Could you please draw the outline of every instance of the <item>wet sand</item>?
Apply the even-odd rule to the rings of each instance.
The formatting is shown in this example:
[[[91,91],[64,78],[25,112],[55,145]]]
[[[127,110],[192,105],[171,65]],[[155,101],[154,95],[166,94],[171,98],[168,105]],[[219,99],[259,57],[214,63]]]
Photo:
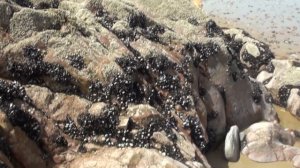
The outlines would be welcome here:
[[[229,27],[234,27],[241,28],[245,30],[257,39],[269,44],[272,50],[277,58],[287,58],[289,55],[296,54],[300,57],[300,0],[203,0],[203,11],[210,17],[218,22],[220,26]]]
[[[206,156],[209,161],[210,164],[215,168],[288,168],[293,167],[291,162],[287,161],[280,162],[266,163],[261,163],[255,162],[249,159],[244,155],[241,154],[240,160],[236,163],[232,162],[227,162],[224,157],[223,150],[225,145],[221,145],[219,148],[214,151],[209,152]],[[286,111],[282,108],[275,105],[275,109],[277,112],[281,121],[280,123],[283,127],[288,128],[300,130],[300,121],[293,117],[290,113]],[[295,145],[296,146],[300,147],[300,139],[298,139]]]

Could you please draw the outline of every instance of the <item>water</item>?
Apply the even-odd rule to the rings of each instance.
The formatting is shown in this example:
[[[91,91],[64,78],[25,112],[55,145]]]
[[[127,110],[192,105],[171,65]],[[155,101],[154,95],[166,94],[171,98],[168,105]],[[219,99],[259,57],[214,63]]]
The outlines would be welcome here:
[[[224,157],[223,151],[224,147],[221,145],[217,150],[209,152],[207,155],[207,159],[208,159],[210,164],[215,168],[286,168],[293,167],[291,162],[287,161],[280,162],[266,163],[258,163],[251,160],[246,157],[247,156],[241,155],[241,156],[239,161],[235,163],[231,162],[227,162]],[[284,128],[288,128],[300,130],[300,121],[295,118],[291,114],[281,107],[275,106],[275,110],[276,110],[281,121],[280,123]],[[295,145],[295,146],[300,147],[300,140],[298,139]]]
[[[270,45],[270,47],[275,54],[277,58],[285,58],[292,54],[297,54],[300,58],[300,0],[203,0],[203,11],[209,16],[225,27],[236,27],[244,29],[256,38]]]

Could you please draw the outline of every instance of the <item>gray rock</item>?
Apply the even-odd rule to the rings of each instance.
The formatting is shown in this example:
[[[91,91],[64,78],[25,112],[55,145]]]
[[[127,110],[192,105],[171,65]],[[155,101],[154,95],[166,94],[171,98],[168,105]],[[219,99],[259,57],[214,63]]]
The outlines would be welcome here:
[[[240,154],[240,140],[239,133],[239,129],[236,125],[231,127],[226,136],[225,143],[224,151],[225,155],[225,158],[229,161],[233,162],[237,162],[239,160]]]

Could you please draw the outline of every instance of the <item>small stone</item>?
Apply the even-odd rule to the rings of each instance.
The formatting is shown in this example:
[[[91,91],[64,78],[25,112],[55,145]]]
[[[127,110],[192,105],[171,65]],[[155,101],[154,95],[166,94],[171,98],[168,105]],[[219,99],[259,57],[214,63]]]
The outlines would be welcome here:
[[[288,97],[287,103],[287,107],[288,111],[290,111],[295,117],[300,118],[300,95],[298,95],[299,89],[291,89],[289,99]]]
[[[225,157],[228,161],[235,162],[239,160],[240,152],[240,147],[239,128],[235,125],[236,126],[232,126],[226,136],[225,143],[225,147],[224,151],[225,153]]]
[[[255,44],[251,42],[247,42],[245,45],[245,47],[248,53],[255,57],[256,57],[260,56],[260,52],[258,48]]]

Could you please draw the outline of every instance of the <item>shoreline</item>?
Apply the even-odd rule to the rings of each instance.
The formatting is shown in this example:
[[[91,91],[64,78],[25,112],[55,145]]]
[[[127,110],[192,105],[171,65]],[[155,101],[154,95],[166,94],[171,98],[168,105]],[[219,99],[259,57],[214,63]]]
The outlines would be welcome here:
[[[287,58],[291,55],[295,54],[299,56],[300,54],[299,46],[300,42],[300,33],[299,29],[300,21],[297,19],[300,14],[299,8],[291,6],[294,2],[296,4],[300,3],[296,1],[282,2],[274,1],[274,4],[268,1],[262,1],[258,3],[255,3],[251,1],[236,2],[228,1],[224,0],[219,3],[213,1],[203,2],[202,10],[205,15],[214,20],[220,25],[224,27],[233,27],[242,29],[249,33],[252,37],[265,43],[269,45],[271,50],[274,52],[276,59],[283,59]],[[278,12],[286,12],[279,15],[273,11],[278,9]],[[285,13],[290,10],[293,10],[290,15]]]

